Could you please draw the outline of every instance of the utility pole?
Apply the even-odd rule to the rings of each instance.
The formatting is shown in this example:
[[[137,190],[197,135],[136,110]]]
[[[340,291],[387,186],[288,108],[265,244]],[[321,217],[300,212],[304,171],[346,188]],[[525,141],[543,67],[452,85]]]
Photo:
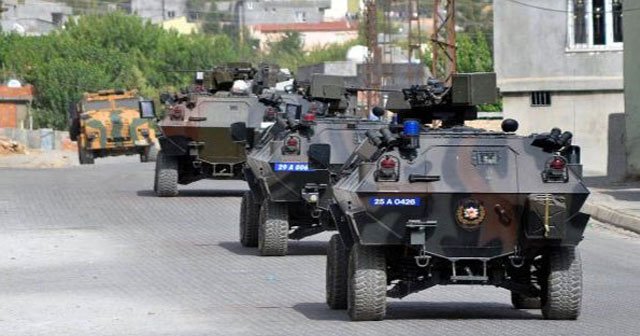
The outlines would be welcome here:
[[[382,64],[382,57],[378,42],[377,15],[377,7],[376,0],[369,0],[365,2],[365,14],[366,36],[368,50],[368,54],[366,58],[365,69],[365,76],[366,86],[375,90],[367,90],[367,111],[380,103],[379,99],[379,92],[374,91],[381,88],[381,74],[380,72]]]
[[[434,0],[434,7],[433,34],[431,39],[433,44],[432,49],[432,75],[437,79],[444,81],[447,85],[451,85],[452,75],[457,72],[456,65],[456,34],[455,27],[456,23],[455,18],[455,0]]]
[[[163,0],[161,1],[162,11],[162,20],[163,22],[166,21],[166,8],[165,4],[166,6],[165,0]]]
[[[416,57],[421,63],[421,35],[419,8],[419,0],[408,0],[408,16],[409,14],[408,23],[408,59],[407,78],[409,82],[413,82],[418,79],[414,77],[415,73],[412,61]]]

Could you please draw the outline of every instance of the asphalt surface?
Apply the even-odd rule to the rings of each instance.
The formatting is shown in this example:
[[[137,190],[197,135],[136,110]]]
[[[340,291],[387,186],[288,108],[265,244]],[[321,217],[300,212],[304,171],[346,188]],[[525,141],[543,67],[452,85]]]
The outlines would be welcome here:
[[[387,320],[380,322],[349,322],[345,311],[330,311],[324,302],[324,285],[326,234],[292,244],[289,257],[257,257],[255,249],[242,249],[237,241],[240,196],[245,187],[243,182],[201,182],[192,185],[177,198],[155,198],[152,192],[153,164],[139,164],[136,158],[97,160],[97,165],[48,170],[0,169],[0,335],[399,335],[636,335],[640,327],[638,308],[640,301],[640,239],[635,235],[610,229],[594,222],[590,225],[581,248],[585,274],[583,312],[578,321],[545,321],[538,310],[521,311],[511,308],[508,291],[494,287],[464,286],[436,287],[401,300],[389,300]]]

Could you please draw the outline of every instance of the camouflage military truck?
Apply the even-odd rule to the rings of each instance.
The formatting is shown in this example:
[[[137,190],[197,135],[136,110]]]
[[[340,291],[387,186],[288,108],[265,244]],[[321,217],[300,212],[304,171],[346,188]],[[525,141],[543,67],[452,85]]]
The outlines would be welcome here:
[[[253,146],[254,133],[258,132],[265,112],[266,106],[260,102],[258,96],[252,93],[249,81],[254,78],[256,71],[250,64],[240,63],[218,67],[210,71],[197,73],[195,85],[183,93],[174,95],[163,95],[160,100],[167,106],[164,118],[159,122],[161,150],[158,155],[154,185],[154,190],[158,196],[176,196],[178,192],[178,184],[187,184],[203,179],[241,179],[243,166],[246,160],[246,151]],[[242,141],[233,141],[233,124],[244,126],[238,132],[242,133]]]
[[[352,112],[347,112],[349,105],[349,95],[345,90],[343,77],[331,76],[315,76],[305,97],[297,103],[288,103],[282,108],[278,122],[269,129],[254,151],[249,154],[244,175],[251,189],[242,198],[242,210],[240,218],[240,242],[247,247],[258,247],[261,255],[286,255],[289,239],[300,239],[335,228],[332,218],[323,215],[318,206],[328,196],[324,192],[330,180],[332,171],[336,171],[342,166],[359,143],[364,140],[366,131],[381,128],[382,123],[355,117]],[[309,145],[316,143],[330,143],[334,154],[331,159],[330,170],[313,171],[308,168],[306,155]]]
[[[401,123],[369,133],[342,171],[343,177],[331,187],[336,202],[329,207],[340,233],[330,239],[327,258],[327,304],[334,309],[347,309],[352,320],[380,320],[385,317],[386,297],[400,298],[436,285],[493,285],[510,290],[514,308],[541,308],[545,319],[576,319],[580,311],[582,288],[581,260],[577,247],[590,216],[579,212],[589,193],[581,178],[580,148],[571,144],[571,133],[553,129],[550,133],[528,136],[516,136],[517,122],[509,119],[503,122],[503,132],[491,132],[462,126],[464,120],[474,118],[476,104],[491,102],[495,96],[495,74],[460,75],[455,76],[451,89],[436,83],[403,91],[409,106],[398,111]],[[329,164],[328,157],[333,156],[333,149],[326,145],[315,145],[310,151],[309,169],[321,169]],[[422,126],[438,118],[446,127],[435,129]]]
[[[78,142],[78,148],[79,160],[81,164],[93,164],[95,158],[122,155],[140,155],[140,161],[145,162],[154,159],[157,151],[155,147],[156,135],[152,122],[153,114],[147,115],[142,115],[142,106],[153,108],[152,103],[148,101],[142,102],[136,91],[110,90],[104,90],[94,93],[85,93],[82,100],[70,108],[70,135],[71,139]]]

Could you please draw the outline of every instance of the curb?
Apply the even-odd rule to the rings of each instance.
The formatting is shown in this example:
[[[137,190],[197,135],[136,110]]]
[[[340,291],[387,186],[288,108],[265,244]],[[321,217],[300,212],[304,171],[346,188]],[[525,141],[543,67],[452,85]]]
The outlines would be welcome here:
[[[610,208],[602,205],[598,205],[593,201],[587,201],[583,206],[581,211],[591,215],[591,217],[601,222],[621,228],[640,234],[640,217],[639,217]]]

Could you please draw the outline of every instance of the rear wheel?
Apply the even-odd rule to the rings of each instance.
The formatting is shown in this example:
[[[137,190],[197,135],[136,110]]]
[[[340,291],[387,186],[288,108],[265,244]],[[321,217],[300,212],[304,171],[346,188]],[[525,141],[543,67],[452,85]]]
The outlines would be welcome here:
[[[582,268],[580,255],[575,247],[560,247],[552,250],[548,256],[548,272],[545,285],[543,289],[542,314],[545,319],[562,320],[573,320],[577,319],[580,313],[582,294]]]
[[[92,152],[81,147],[79,147],[78,150],[79,156],[79,160],[80,164],[84,165],[85,164],[94,164],[94,159],[93,152]]]
[[[260,210],[258,249],[263,256],[282,256],[287,255],[289,226],[288,217],[288,208],[286,203],[282,203],[272,202],[265,199]]]
[[[256,202],[255,194],[252,191],[248,191],[243,194],[239,221],[240,231],[240,241],[243,247],[257,247],[258,245],[259,228],[260,204]]]
[[[387,288],[386,265],[384,250],[380,247],[368,246],[363,246],[358,243],[355,243],[350,253],[348,270],[349,274],[348,285],[348,314],[353,321],[369,321],[382,320],[386,312],[386,292]]]
[[[327,253],[326,276],[326,297],[327,303],[331,309],[347,309],[348,273],[348,253],[339,235],[335,234],[331,238],[328,244]]]
[[[157,196],[164,197],[168,197],[177,196],[178,192],[177,181],[178,183],[178,161],[176,157],[163,155],[162,151],[158,153],[158,158],[156,162],[156,166],[154,188]]]
[[[145,163],[149,161],[148,153],[146,149],[141,153],[139,154],[140,158],[140,162]]]

